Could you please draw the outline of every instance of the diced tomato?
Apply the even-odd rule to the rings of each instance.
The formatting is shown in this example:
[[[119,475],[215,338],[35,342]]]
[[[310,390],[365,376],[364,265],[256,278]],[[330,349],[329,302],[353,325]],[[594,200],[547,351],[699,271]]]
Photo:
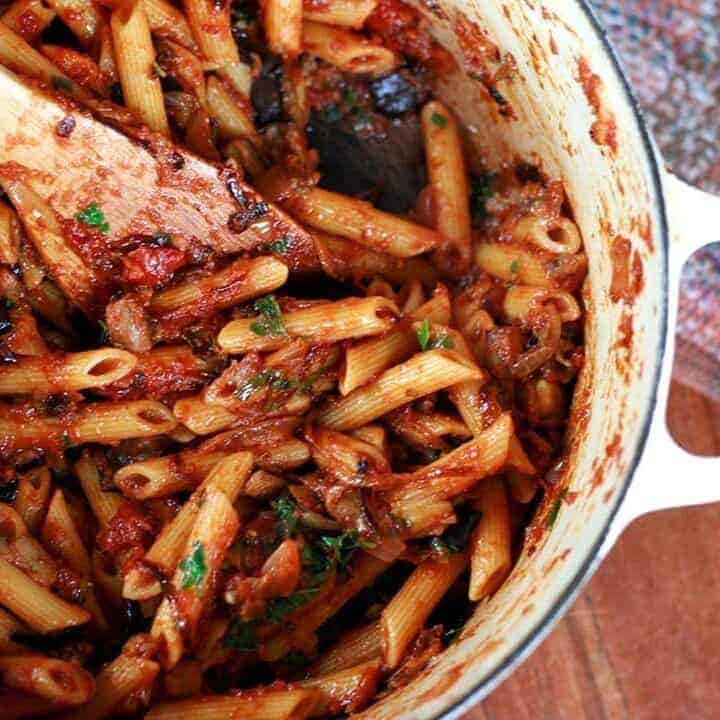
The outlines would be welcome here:
[[[186,262],[186,252],[170,247],[139,247],[132,251],[122,258],[123,268],[122,278],[123,282],[131,284],[155,287],[164,284],[169,281],[175,271]]]

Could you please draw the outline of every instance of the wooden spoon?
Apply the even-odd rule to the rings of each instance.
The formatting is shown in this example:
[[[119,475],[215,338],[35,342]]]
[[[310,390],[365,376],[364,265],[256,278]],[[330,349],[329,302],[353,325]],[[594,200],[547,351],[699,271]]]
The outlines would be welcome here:
[[[266,248],[283,237],[281,258],[292,272],[311,272],[320,268],[311,236],[274,205],[267,203],[230,168],[213,165],[173,145],[167,139],[133,123],[127,111],[108,102],[83,98],[93,111],[82,109],[64,96],[53,97],[0,66],[0,178],[20,179],[46,201],[60,218],[70,218],[93,202],[102,210],[109,226],[107,237],[111,246],[121,246],[127,236],[168,233],[180,248],[201,242],[221,254],[271,252]],[[93,115],[122,128],[123,133],[96,119]]]

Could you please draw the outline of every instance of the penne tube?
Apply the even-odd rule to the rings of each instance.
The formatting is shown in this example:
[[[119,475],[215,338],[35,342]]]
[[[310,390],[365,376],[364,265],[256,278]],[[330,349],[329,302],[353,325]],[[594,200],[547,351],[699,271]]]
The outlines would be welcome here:
[[[510,495],[514,501],[523,504],[530,503],[534,498],[537,492],[538,486],[538,481],[536,477],[528,475],[515,471],[509,471],[506,476],[508,489]]]
[[[100,720],[112,716],[114,709],[132,694],[139,691],[152,686],[159,671],[159,667],[157,663],[143,657],[122,653],[108,665],[104,667],[96,677],[96,688],[95,693],[89,701],[83,706],[60,715],[59,720]]]
[[[240,60],[238,49],[232,34],[230,16],[230,3],[219,4],[211,0],[184,0],[183,6],[194,37],[206,59],[217,66],[219,74],[229,82],[240,94],[249,99],[252,79],[250,67]]]
[[[175,321],[190,322],[195,319],[206,316],[209,312],[219,310],[271,292],[284,284],[288,276],[287,266],[275,258],[269,257],[262,257],[254,259],[239,259],[218,272],[198,280],[179,284],[175,287],[156,293],[151,300],[150,311],[159,317],[171,313]]]
[[[302,43],[303,51],[320,58],[343,72],[359,74],[366,74],[377,77],[387,74],[400,64],[397,55],[390,49],[362,35],[334,26],[305,20],[302,26]]]
[[[153,70],[156,56],[144,7],[143,0],[132,1],[113,10],[110,20],[117,67],[126,106],[141,119],[143,123],[155,131],[169,136],[169,129],[160,80]]]
[[[318,677],[312,677],[299,683],[301,687],[318,689],[321,693],[322,701],[320,707],[316,710],[316,714],[323,716],[358,712],[370,703],[376,692],[381,673],[382,659],[378,657],[331,674]]]
[[[20,449],[51,445],[58,447],[67,447],[92,442],[107,444],[126,439],[149,437],[165,434],[175,427],[176,422],[170,410],[160,403],[153,401],[131,401],[112,403],[93,403],[79,406],[76,416],[64,421],[54,417],[34,417],[30,424],[20,406],[0,406],[0,434],[9,439],[8,448]]]
[[[71,300],[82,306],[90,301],[92,294],[92,283],[91,274],[82,259],[68,243],[56,214],[47,202],[22,181],[14,178],[11,172],[4,172],[0,166],[0,183],[19,215],[26,231],[36,249],[60,287]],[[0,47],[2,44],[2,30],[0,30]],[[0,63],[4,61],[0,51]]]
[[[101,461],[97,454],[86,450],[75,465],[74,470],[90,507],[101,529],[105,529],[117,512],[123,500],[120,494],[103,490],[101,482],[102,478],[98,466]]]
[[[0,677],[5,687],[62,704],[77,705],[87,702],[95,690],[95,682],[93,676],[78,664],[39,655],[8,655],[0,657]]]
[[[245,492],[250,497],[260,499],[269,499],[279,494],[287,485],[285,481],[279,476],[261,469],[254,472],[248,480]]]
[[[55,13],[50,3],[44,3],[40,0],[14,0],[0,18],[0,22],[4,24],[29,43],[33,43],[52,22],[55,17]]]
[[[350,430],[366,424],[394,409],[423,396],[464,381],[482,378],[482,372],[475,364],[453,351],[437,349],[417,354],[409,360],[386,371],[372,383],[359,388],[342,398],[320,413],[318,419],[320,423],[336,430]]]
[[[0,201],[0,264],[11,266],[17,264],[20,259],[20,247],[21,233],[19,221],[15,210],[6,204]]]
[[[193,33],[187,20],[182,12],[167,0],[142,0],[148,23],[153,34],[159,37],[176,43],[194,53],[198,53],[198,47],[193,37]]]
[[[561,217],[549,220],[532,215],[527,215],[519,219],[512,231],[513,243],[527,243],[547,252],[555,254],[574,254],[580,251],[582,243],[579,231],[576,224],[567,218]]]
[[[475,248],[475,261],[480,269],[502,280],[545,288],[556,288],[572,292],[579,288],[587,272],[587,260],[584,254],[552,254],[541,251],[533,252],[517,245],[494,243],[478,243]]]
[[[26,650],[22,645],[12,639],[13,635],[18,632],[22,632],[27,630],[20,621],[8,612],[0,608],[0,654],[6,655],[20,653]]]
[[[217,463],[229,454],[225,452],[212,452],[206,453],[195,450],[188,450],[180,453],[131,463],[117,470],[114,476],[114,483],[124,495],[139,500],[166,497],[185,490],[195,488]]]
[[[298,55],[301,51],[303,43],[303,0],[266,0],[262,5],[263,23],[265,35],[269,49],[275,53],[291,59]]]
[[[204,399],[195,397],[178,399],[173,408],[173,413],[175,418],[196,435],[208,435],[229,427],[237,420],[238,416],[221,405],[208,403]]]
[[[257,319],[246,319],[234,320],[223,327],[218,336],[218,344],[225,353],[245,353],[255,349],[268,350],[280,348],[292,337],[300,337],[312,342],[329,344],[349,339],[382,334],[391,328],[398,313],[397,307],[392,301],[379,297],[351,298],[334,302],[318,304],[305,309],[282,314],[283,335],[277,337],[257,334],[253,329],[257,324]]]
[[[318,188],[300,190],[288,197],[282,198],[287,191],[287,184],[284,178],[277,179],[267,174],[257,182],[263,194],[279,201],[292,216],[310,227],[351,240],[375,251],[401,258],[409,258],[440,246],[443,240],[441,235],[435,231],[377,209],[367,202]]]
[[[321,694],[318,690],[310,688],[300,688],[276,689],[268,688],[259,692],[231,695],[209,695],[190,699],[158,704],[145,716],[145,720],[175,720],[179,718],[191,718],[195,720],[304,720],[312,715],[321,704]]]
[[[54,394],[101,387],[109,384],[127,375],[134,367],[137,361],[135,356],[124,350],[109,347],[84,352],[50,355],[32,358],[22,358],[12,365],[0,368],[0,395],[29,394]]]
[[[246,138],[258,144],[260,139],[252,118],[253,111],[246,98],[235,91],[224,85],[223,81],[211,75],[207,80],[206,96],[208,112],[217,123],[218,131],[221,137],[227,140]]]
[[[324,273],[332,277],[342,280],[350,278],[357,280],[368,279],[377,276],[399,271],[403,264],[401,259],[386,253],[374,251],[349,240],[315,230],[312,234],[315,249]]]
[[[391,669],[398,667],[410,645],[422,629],[433,610],[467,566],[469,558],[464,554],[455,554],[446,558],[425,560],[416,568],[387,606],[383,609],[381,617],[381,632],[383,652],[386,665]]]
[[[218,574],[227,552],[236,535],[240,525],[238,517],[225,493],[211,483],[206,490],[193,527],[185,545],[184,556],[179,562],[172,581],[174,590],[173,599],[164,598],[159,607],[151,631],[152,636],[164,640],[163,667],[167,670],[174,668],[180,660],[184,651],[194,645],[199,623],[205,609],[209,604],[218,581]]]
[[[479,481],[500,471],[507,461],[513,430],[513,424],[510,414],[503,414],[493,424],[470,441],[432,463],[411,474],[403,485],[387,492],[386,497],[394,515],[406,526],[408,536],[417,537],[431,533],[437,524],[444,525],[454,521],[450,500],[475,486]]]
[[[307,20],[320,23],[351,28],[359,30],[378,4],[378,0],[329,0],[319,3],[312,0],[305,0],[303,11],[303,17]]]
[[[503,481],[499,478],[488,478],[480,488],[478,502],[482,515],[472,535],[470,547],[471,573],[468,593],[470,600],[477,601],[494,592],[506,579],[512,566],[510,521],[507,495]]]
[[[562,322],[571,322],[579,319],[582,314],[579,304],[573,295],[566,291],[535,287],[526,285],[516,284],[509,287],[503,302],[503,310],[508,319],[522,321],[526,323],[532,319],[532,314],[542,309],[544,305],[548,304],[552,305],[558,314]]]
[[[372,583],[390,564],[364,552],[357,555],[352,568],[352,573],[344,583],[335,586],[330,594],[321,596],[310,604],[289,615],[285,631],[268,639],[260,648],[261,659],[271,662],[281,659],[292,649],[302,647],[309,637],[325,622],[339,611],[343,606],[363,589]]]
[[[272,447],[256,447],[252,448],[257,466],[267,472],[280,473],[295,470],[305,464],[310,458],[310,451],[307,444],[295,438],[291,438]]]
[[[14,505],[18,513],[22,518],[29,531],[33,533],[39,528],[48,506],[52,485],[51,477],[48,468],[44,466],[30,471],[19,478]]]
[[[372,338],[352,345],[346,349],[344,362],[341,367],[338,385],[341,395],[346,395],[361,386],[366,384],[381,373],[393,366],[408,359],[419,347],[416,331],[407,322],[400,324],[380,337]],[[445,324],[449,323],[449,301],[446,295],[438,295],[420,306],[409,315],[411,320],[424,320]]]
[[[47,0],[47,3],[70,29],[84,47],[90,47],[97,36],[103,23],[103,19],[100,10],[91,0]]]
[[[64,601],[33,580],[4,559],[0,557],[0,604],[22,620],[30,627],[40,633],[47,633],[86,623],[91,617],[87,610]]]
[[[469,268],[471,258],[471,224],[469,204],[469,191],[463,150],[458,125],[452,112],[438,101],[430,101],[423,108],[421,114],[429,186],[432,197],[433,218],[436,230],[445,238],[445,243],[435,252],[438,263],[456,275]]]
[[[156,567],[168,577],[173,573],[197,517],[206,489],[211,486],[225,493],[230,503],[234,503],[244,488],[251,471],[253,458],[250,452],[238,452],[230,455],[215,465],[204,481],[195,491],[172,521],[164,527],[160,534],[145,555],[145,560]]]
[[[510,440],[508,455],[506,462],[507,467],[524,474],[532,476],[536,475],[536,469],[526,454],[520,441],[514,433]]]
[[[367,662],[379,657],[383,653],[380,626],[380,620],[354,629],[342,635],[339,640],[314,663],[308,669],[308,676],[313,677],[320,677],[333,674],[351,668],[356,665]]]

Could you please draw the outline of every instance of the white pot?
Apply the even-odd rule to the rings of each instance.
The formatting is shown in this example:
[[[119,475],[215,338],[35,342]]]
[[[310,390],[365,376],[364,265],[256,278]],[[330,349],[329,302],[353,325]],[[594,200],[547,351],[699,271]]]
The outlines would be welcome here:
[[[515,59],[518,74],[498,87],[517,117],[505,118],[479,82],[460,72],[442,81],[436,92],[457,111],[490,166],[516,159],[540,159],[548,176],[562,178],[589,257],[589,276],[585,294],[588,311],[586,366],[574,400],[568,468],[570,491],[551,530],[546,529],[532,548],[528,542],[509,580],[489,602],[480,605],[460,638],[416,680],[361,714],[362,718],[456,718],[494,689],[542,640],[565,611],[629,522],[651,510],[720,500],[720,460],[689,455],[673,443],[666,429],[665,412],[672,362],[679,274],[684,261],[696,248],[720,238],[720,200],[693,189],[665,173],[618,62],[590,9],[582,0],[425,0],[413,3],[431,22],[434,36],[450,50],[465,70],[470,69],[455,32],[460,12]],[[616,237],[628,238],[642,273],[642,287],[632,299],[612,301],[610,290],[613,272],[610,249]],[[617,147],[596,142],[615,126]],[[598,85],[598,100],[591,104],[590,83]],[[580,81],[580,58],[585,64],[585,86]]]

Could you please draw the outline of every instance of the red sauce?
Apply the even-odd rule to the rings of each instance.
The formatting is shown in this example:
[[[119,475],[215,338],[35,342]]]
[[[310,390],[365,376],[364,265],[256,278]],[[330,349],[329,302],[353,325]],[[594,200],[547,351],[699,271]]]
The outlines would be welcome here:
[[[143,246],[131,251],[121,259],[123,266],[121,280],[126,283],[132,285],[155,287],[166,284],[172,277],[173,273],[186,263],[186,252],[170,247],[157,247]]]
[[[578,78],[596,119],[590,130],[590,134],[594,142],[601,146],[606,146],[614,154],[618,151],[617,126],[614,114],[604,103],[602,96],[603,84],[601,78],[591,70],[586,58],[580,57],[578,61]]]

